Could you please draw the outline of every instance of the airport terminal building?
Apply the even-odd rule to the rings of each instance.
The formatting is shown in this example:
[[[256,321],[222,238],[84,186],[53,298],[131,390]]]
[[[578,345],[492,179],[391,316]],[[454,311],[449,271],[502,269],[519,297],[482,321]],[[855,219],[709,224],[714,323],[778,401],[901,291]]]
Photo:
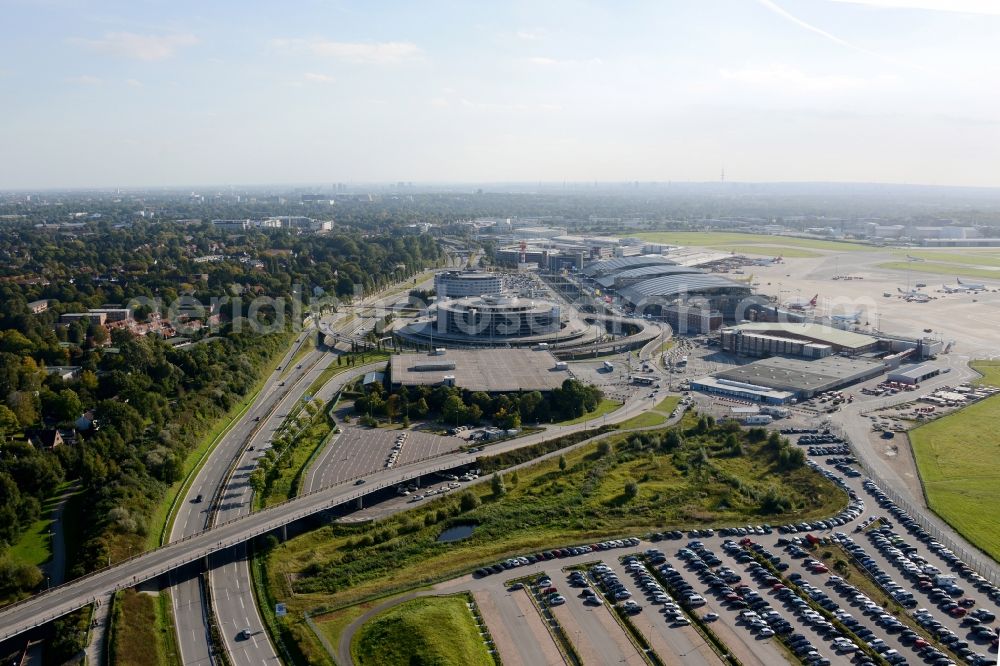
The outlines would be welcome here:
[[[485,295],[451,300],[438,303],[436,329],[438,335],[447,334],[475,337],[490,340],[507,337],[519,338],[556,333],[560,332],[560,309],[557,303],[546,301],[537,301],[518,297]]]
[[[503,276],[498,273],[491,273],[480,271],[446,271],[435,274],[434,279],[435,294],[439,301],[449,299],[503,293]]]

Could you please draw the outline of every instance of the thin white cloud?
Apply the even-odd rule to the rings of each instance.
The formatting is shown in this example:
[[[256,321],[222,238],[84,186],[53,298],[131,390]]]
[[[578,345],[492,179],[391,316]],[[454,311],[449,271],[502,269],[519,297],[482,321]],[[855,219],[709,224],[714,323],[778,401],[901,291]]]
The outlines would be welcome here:
[[[155,61],[170,58],[181,48],[191,46],[199,43],[197,37],[191,34],[174,34],[164,35],[140,34],[125,32],[106,33],[101,39],[92,40],[82,39],[71,40],[98,53],[114,56],[145,61]]]
[[[841,92],[868,87],[874,84],[874,80],[841,75],[824,75],[808,74],[796,68],[781,64],[776,64],[767,67],[759,68],[723,69],[718,72],[723,79],[758,88],[765,88],[779,91],[820,93],[833,92]]]
[[[575,66],[578,65],[600,65],[604,62],[599,58],[594,58],[585,60],[567,59],[559,59],[542,56],[535,56],[522,59],[527,63],[533,65],[543,67]]]
[[[330,84],[335,82],[335,78],[325,74],[319,73],[308,72],[303,75],[303,77],[306,81],[314,83]]]
[[[537,41],[542,39],[542,35],[540,31],[534,30],[519,30],[515,32],[515,36],[519,39],[525,41]]]
[[[995,0],[829,0],[835,2],[864,5],[892,9],[913,9],[970,14],[993,15],[1000,15],[1000,3]]]
[[[98,85],[104,82],[102,79],[89,75],[81,75],[79,76],[71,77],[66,79],[67,82],[79,85]]]
[[[316,56],[329,57],[346,62],[362,64],[394,64],[421,58],[424,52],[416,45],[409,42],[342,42],[326,40],[274,39],[271,43],[275,48],[304,51]]]
[[[126,80],[126,85],[137,88],[142,87],[142,83],[136,79],[132,78]]]

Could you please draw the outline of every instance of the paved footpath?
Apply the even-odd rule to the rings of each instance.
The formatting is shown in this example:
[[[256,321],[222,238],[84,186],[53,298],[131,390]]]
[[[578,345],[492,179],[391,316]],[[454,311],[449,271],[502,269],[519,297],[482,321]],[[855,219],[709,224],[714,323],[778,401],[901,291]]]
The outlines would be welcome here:
[[[112,606],[112,596],[108,594],[101,597],[95,610],[88,644],[85,649],[86,663],[92,666],[101,666],[109,662],[106,650],[108,638],[107,634]]]

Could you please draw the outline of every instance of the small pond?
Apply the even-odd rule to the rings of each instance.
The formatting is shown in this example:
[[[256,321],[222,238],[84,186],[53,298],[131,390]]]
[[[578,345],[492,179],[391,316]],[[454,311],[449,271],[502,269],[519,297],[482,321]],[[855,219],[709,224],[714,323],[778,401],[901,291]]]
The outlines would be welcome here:
[[[472,524],[461,524],[448,528],[442,532],[437,539],[437,542],[452,542],[461,540],[467,538],[472,535],[476,525]]]

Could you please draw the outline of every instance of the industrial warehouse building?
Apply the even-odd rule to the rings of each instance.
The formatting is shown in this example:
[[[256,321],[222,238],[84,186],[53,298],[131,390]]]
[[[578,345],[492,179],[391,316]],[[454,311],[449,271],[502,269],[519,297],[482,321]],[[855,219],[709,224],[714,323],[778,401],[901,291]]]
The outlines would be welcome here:
[[[715,374],[715,379],[794,394],[797,399],[808,399],[817,394],[841,388],[879,376],[886,370],[882,362],[838,356],[829,356],[825,358],[810,360],[782,357],[773,357],[725,370]]]
[[[435,294],[438,300],[493,294],[500,294],[503,290],[503,276],[497,273],[490,273],[479,271],[447,271],[435,274],[434,279]]]
[[[691,381],[691,389],[737,399],[776,405],[786,404],[796,398],[795,392],[783,391],[749,383],[707,376]]]
[[[782,323],[758,322],[742,324],[720,330],[720,342],[723,349],[734,353],[755,356],[764,356],[781,354],[814,358],[819,358],[835,353],[857,355],[873,351],[878,347],[878,338],[810,322],[798,323]]]
[[[472,391],[494,393],[536,390],[546,392],[560,387],[565,380],[572,378],[566,363],[558,361],[551,353],[541,350],[507,349],[483,350],[465,350],[442,349],[430,353],[416,354],[395,354],[390,361],[390,385],[395,388],[400,386],[441,385],[455,386]]]
[[[888,380],[904,384],[913,385],[938,375],[941,373],[940,367],[929,363],[926,363],[904,368],[900,368],[891,372],[887,376]]]

